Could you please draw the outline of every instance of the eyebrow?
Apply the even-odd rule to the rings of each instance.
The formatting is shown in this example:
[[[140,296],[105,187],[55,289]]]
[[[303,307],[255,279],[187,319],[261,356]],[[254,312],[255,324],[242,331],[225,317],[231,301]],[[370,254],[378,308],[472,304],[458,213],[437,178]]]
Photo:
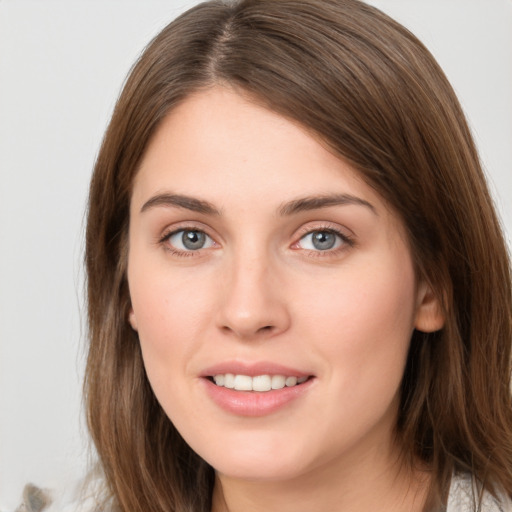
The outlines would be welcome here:
[[[310,196],[293,200],[282,205],[279,209],[279,214],[283,216],[291,215],[300,212],[326,208],[333,206],[354,205],[363,206],[369,208],[374,215],[378,215],[374,206],[367,201],[349,194],[334,194],[332,195]]]
[[[172,194],[162,193],[154,196],[144,203],[141,209],[141,213],[158,206],[184,208],[196,212],[209,215],[220,215],[220,211],[215,208],[212,204],[207,201],[201,200],[188,196],[177,194]]]
[[[278,209],[278,213],[282,216],[287,216],[304,211],[308,211],[336,206],[353,205],[363,206],[369,209],[377,216],[377,211],[373,205],[367,201],[349,194],[334,194],[328,195],[310,196],[293,200],[284,204]],[[186,209],[203,214],[219,216],[221,213],[214,205],[207,201],[184,195],[178,194],[162,193],[154,196],[144,203],[141,209],[142,213],[152,208],[161,206],[166,207],[174,207]]]

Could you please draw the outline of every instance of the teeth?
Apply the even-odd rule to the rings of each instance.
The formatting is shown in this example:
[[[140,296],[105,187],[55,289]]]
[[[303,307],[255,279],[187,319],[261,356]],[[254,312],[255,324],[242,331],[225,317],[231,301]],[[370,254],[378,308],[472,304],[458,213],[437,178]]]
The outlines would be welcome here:
[[[212,377],[216,385],[239,391],[252,391],[263,392],[281,389],[285,387],[293,387],[306,381],[309,377],[302,377],[278,375],[260,375],[253,377],[245,375],[237,375],[228,373],[226,374],[219,374]]]
[[[286,379],[284,376],[280,375],[273,375],[271,381],[271,388],[275,390],[276,389],[281,389],[285,387]]]
[[[234,388],[235,390],[246,391],[252,391],[252,378],[248,376],[242,375],[236,375],[234,378]]]
[[[215,384],[219,386],[224,386],[225,380],[225,376],[221,374],[215,376],[214,379]]]
[[[271,386],[272,378],[268,375],[260,375],[262,376],[257,376],[251,379],[250,376],[249,379],[251,380],[252,390],[262,392],[268,391],[272,389],[272,384]]]
[[[232,374],[225,374],[224,377],[224,387],[232,389],[235,387],[235,376]]]
[[[297,383],[297,377],[289,376],[291,377],[287,377],[285,383],[287,387],[295,386]]]

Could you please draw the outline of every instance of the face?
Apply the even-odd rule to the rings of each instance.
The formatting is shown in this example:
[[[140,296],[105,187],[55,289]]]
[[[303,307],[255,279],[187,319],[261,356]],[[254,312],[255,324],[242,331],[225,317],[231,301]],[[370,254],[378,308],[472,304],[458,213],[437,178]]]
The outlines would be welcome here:
[[[291,478],[312,471],[372,458],[375,453],[391,453],[393,427],[396,421],[398,393],[413,329],[434,329],[436,321],[427,289],[417,281],[401,223],[380,197],[347,164],[332,154],[306,130],[230,90],[218,87],[193,95],[168,115],[149,144],[134,184],[130,216],[128,279],[132,305],[129,321],[138,332],[148,379],[163,409],[190,446],[220,473],[236,478],[259,479]]]

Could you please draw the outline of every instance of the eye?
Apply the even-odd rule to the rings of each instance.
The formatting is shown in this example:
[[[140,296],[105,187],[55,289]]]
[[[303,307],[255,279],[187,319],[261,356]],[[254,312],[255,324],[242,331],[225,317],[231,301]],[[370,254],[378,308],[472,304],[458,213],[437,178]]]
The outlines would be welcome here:
[[[317,251],[327,251],[337,249],[345,243],[349,243],[346,237],[332,230],[316,230],[308,233],[302,237],[297,244],[297,246],[303,249]]]
[[[179,252],[183,252],[196,251],[214,246],[215,242],[205,233],[203,231],[190,229],[183,229],[176,231],[165,237],[165,239],[170,246],[175,250]]]

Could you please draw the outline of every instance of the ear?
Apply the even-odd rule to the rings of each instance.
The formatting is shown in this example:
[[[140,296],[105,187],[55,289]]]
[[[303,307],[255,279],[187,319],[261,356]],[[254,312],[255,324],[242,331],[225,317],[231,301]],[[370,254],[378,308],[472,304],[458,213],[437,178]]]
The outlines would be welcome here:
[[[130,307],[128,318],[128,320],[133,330],[137,332],[138,330],[137,322],[136,317],[134,311],[132,307]]]
[[[418,299],[414,327],[418,330],[426,333],[430,332],[434,332],[442,329],[445,323],[445,319],[440,302],[429,285],[424,282],[421,282],[418,288]]]

